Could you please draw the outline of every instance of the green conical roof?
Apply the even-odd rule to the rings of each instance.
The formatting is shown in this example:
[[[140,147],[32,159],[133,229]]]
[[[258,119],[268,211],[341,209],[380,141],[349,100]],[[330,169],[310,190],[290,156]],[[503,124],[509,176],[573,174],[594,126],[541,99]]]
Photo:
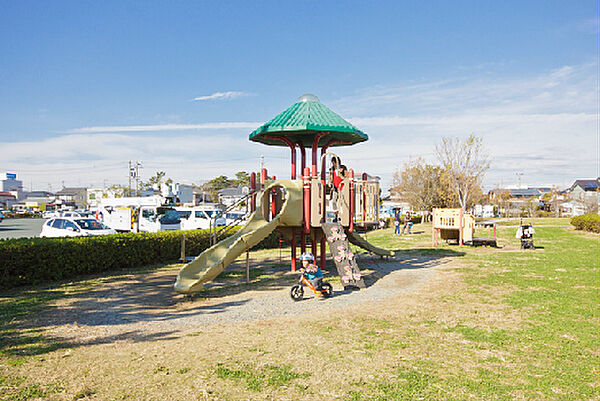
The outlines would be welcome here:
[[[319,141],[319,147],[334,139],[345,142],[344,144],[334,144],[330,146],[350,145],[368,140],[368,136],[325,106],[313,95],[304,95],[294,104],[271,120],[252,132],[248,138],[252,141],[263,143],[268,145],[283,146],[288,146],[280,140],[268,136],[284,136],[296,143],[300,142],[307,147],[312,146],[315,135],[327,132]]]

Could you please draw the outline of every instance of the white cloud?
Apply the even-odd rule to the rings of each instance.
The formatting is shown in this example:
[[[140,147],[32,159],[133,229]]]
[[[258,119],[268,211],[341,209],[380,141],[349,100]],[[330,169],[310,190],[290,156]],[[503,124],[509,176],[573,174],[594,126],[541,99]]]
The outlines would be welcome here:
[[[289,152],[282,148],[268,147],[248,142],[248,130],[239,130],[234,133],[209,132],[205,134],[174,133],[170,135],[143,135],[112,133],[96,133],[70,134],[33,142],[12,142],[0,143],[0,169],[17,172],[27,190],[33,184],[33,189],[47,189],[50,184],[54,190],[60,188],[63,182],[66,186],[89,185],[99,187],[116,183],[127,184],[127,160],[142,160],[143,166],[141,177],[145,180],[159,170],[164,170],[172,178],[178,182],[197,183],[223,174],[231,177],[238,171],[258,171],[260,154],[264,154],[271,174],[283,176],[283,172],[288,172]]]
[[[414,83],[405,86],[367,88],[350,97],[333,102],[331,107],[343,116],[356,116],[348,120],[369,134],[368,148],[374,150],[373,157],[360,162],[374,167],[389,185],[394,171],[412,156],[422,156],[434,163],[433,148],[443,136],[464,137],[472,133],[482,137],[493,159],[486,181],[487,186],[513,183],[516,172],[524,172],[523,182],[532,185],[542,182],[552,182],[565,186],[577,178],[598,176],[599,161],[598,136],[598,79],[596,62],[573,66],[566,66],[534,76],[515,78],[462,78],[449,80]],[[351,158],[356,153],[350,148],[347,153]],[[358,152],[357,159],[364,158],[364,152]]]
[[[257,122],[213,122],[215,123],[191,124],[170,124],[148,125],[113,126],[97,126],[77,128],[69,130],[68,133],[107,133],[130,132],[146,132],[169,131],[199,130],[216,129],[252,129],[256,128],[262,124]]]
[[[239,91],[228,91],[224,92],[216,92],[210,95],[200,96],[193,99],[195,101],[218,100],[225,100],[232,99],[245,96],[249,96],[250,94],[245,92]]]
[[[330,148],[342,157],[343,162],[358,173],[366,171],[382,177],[384,191],[389,186],[393,173],[412,157],[424,156],[429,162],[435,162],[434,147],[443,136],[466,136],[472,133],[482,137],[493,159],[486,181],[487,186],[517,184],[516,172],[523,172],[523,184],[553,183],[565,186],[577,178],[590,178],[598,175],[598,92],[597,63],[561,67],[532,76],[514,78],[484,77],[470,77],[415,83],[399,86],[367,88],[352,96],[325,104],[369,134],[370,140],[352,147]],[[127,160],[143,160],[142,177],[148,177],[158,170],[164,170],[178,182],[196,182],[223,174],[231,176],[237,171],[258,171],[260,154],[264,154],[269,173],[281,177],[289,177],[289,149],[282,147],[270,147],[248,141],[248,135],[261,122],[212,122],[214,123],[84,127],[71,130],[68,134],[35,142],[0,142],[0,168],[18,172],[28,188],[32,179],[35,188],[46,188],[49,182],[57,189],[64,179],[66,185],[97,185],[127,182]]]

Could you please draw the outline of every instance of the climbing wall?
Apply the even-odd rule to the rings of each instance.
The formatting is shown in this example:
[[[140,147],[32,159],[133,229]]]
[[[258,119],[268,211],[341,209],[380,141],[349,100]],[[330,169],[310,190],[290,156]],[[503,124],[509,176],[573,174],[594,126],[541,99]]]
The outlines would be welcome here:
[[[330,252],[334,261],[343,285],[353,287],[365,288],[365,284],[359,269],[354,255],[351,250],[347,237],[342,226],[338,223],[322,223],[322,228],[329,246]]]

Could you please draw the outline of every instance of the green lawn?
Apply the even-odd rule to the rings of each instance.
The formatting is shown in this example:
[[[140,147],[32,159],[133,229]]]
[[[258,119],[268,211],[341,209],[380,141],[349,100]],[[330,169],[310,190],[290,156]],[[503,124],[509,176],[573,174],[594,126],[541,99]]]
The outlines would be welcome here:
[[[535,243],[539,248],[533,251],[521,251],[514,235],[519,219],[498,227],[499,242],[505,249],[461,247],[469,266],[459,269],[467,286],[466,294],[457,294],[443,301],[450,307],[464,310],[459,321],[450,325],[432,314],[423,313],[421,317],[429,328],[422,335],[436,337],[442,332],[458,333],[457,341],[431,347],[462,355],[463,360],[426,358],[418,362],[402,363],[395,372],[390,372],[391,377],[367,384],[361,384],[362,389],[351,392],[348,399],[357,400],[452,399],[510,400],[519,399],[568,400],[599,400],[600,394],[600,236],[573,231],[566,219],[536,219]],[[424,232],[413,237],[392,237],[390,229],[369,234],[371,241],[381,246],[401,250],[411,246],[427,250],[430,246],[430,226]],[[500,310],[498,326],[476,317],[486,306]],[[442,244],[436,250],[458,250],[459,246]],[[477,230],[476,236],[486,236],[491,230]],[[426,347],[427,340],[420,339],[421,348]],[[513,316],[514,324],[505,324]],[[478,305],[473,303],[472,296],[476,297]],[[419,326],[416,318],[411,324]]]
[[[519,219],[497,226],[500,248],[473,248],[444,244],[432,249],[429,225],[415,225],[413,235],[393,237],[391,228],[368,233],[367,237],[373,244],[398,251],[398,260],[447,256],[448,263],[432,280],[431,287],[376,304],[325,314],[315,321],[313,316],[296,317],[285,324],[257,322],[206,329],[168,340],[82,346],[47,340],[43,332],[25,330],[18,324],[57,299],[72,296],[119,277],[97,278],[43,288],[25,288],[0,297],[0,400],[134,399],[139,400],[161,399],[168,400],[188,399],[233,400],[241,399],[342,400],[600,400],[600,236],[572,230],[567,219],[536,219],[535,250],[522,251],[514,236]],[[278,262],[278,250],[257,252],[254,256]],[[199,357],[189,358],[180,350],[192,348]],[[259,269],[253,278],[273,280]],[[477,230],[476,236],[491,236],[491,230]],[[226,273],[229,280],[238,277],[239,271]],[[205,394],[198,395],[199,381]]]

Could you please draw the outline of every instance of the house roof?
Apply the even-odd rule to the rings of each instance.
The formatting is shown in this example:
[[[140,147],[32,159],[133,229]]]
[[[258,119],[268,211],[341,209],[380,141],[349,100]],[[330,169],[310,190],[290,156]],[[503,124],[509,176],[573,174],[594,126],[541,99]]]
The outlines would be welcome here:
[[[569,190],[571,191],[577,186],[581,187],[584,191],[600,191],[600,178],[596,178],[598,179],[584,180],[576,180],[570,188]]]
[[[217,192],[221,196],[240,196],[244,195],[243,188],[242,186],[239,186],[235,188],[225,188]]]
[[[535,188],[528,188],[524,189],[509,189],[511,196],[537,196],[541,195],[541,191],[539,189]]]
[[[487,193],[492,194],[498,194],[505,191],[509,193],[511,197],[530,197],[539,196],[544,192],[537,188],[494,188]]]
[[[57,194],[54,195],[71,195],[80,194],[87,191],[87,188],[83,187],[66,187],[55,193]]]
[[[249,140],[273,146],[289,146],[280,139],[274,138],[274,136],[286,137],[295,143],[301,143],[307,147],[311,147],[317,134],[327,133],[319,141],[319,146],[323,146],[333,139],[340,142],[331,144],[331,146],[339,146],[350,145],[368,140],[368,136],[321,103],[316,96],[307,94],[302,96],[298,101],[269,121],[254,131],[249,136]]]

